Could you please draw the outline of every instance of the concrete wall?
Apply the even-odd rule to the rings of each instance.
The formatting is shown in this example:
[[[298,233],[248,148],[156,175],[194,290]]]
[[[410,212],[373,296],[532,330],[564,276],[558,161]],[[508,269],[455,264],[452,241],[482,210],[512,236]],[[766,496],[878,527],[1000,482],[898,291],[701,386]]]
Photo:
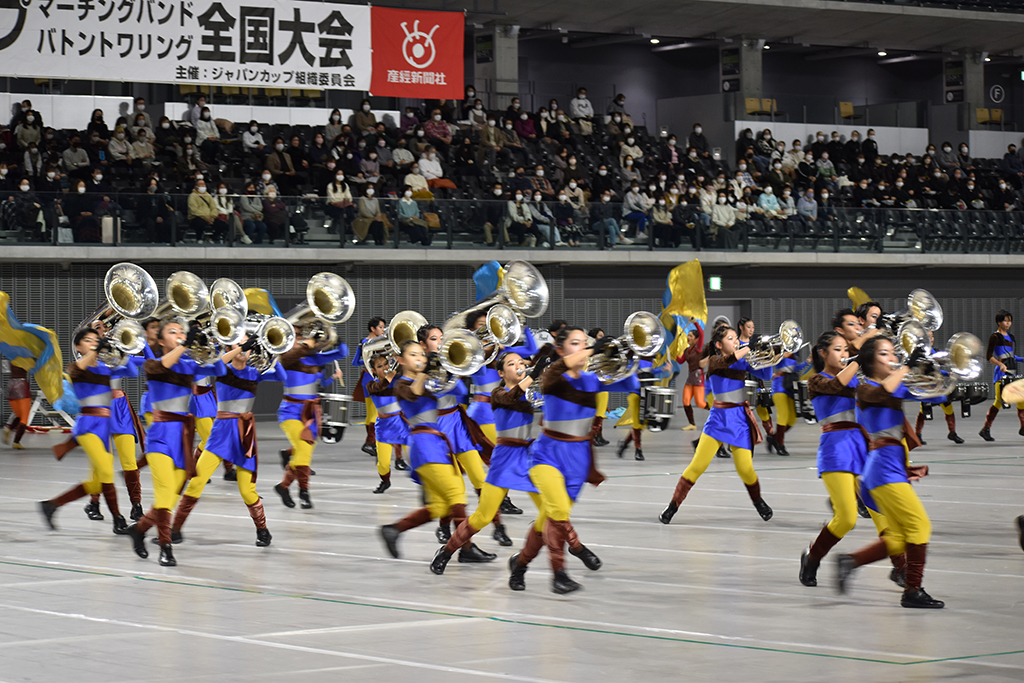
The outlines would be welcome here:
[[[1024,133],[1007,131],[968,131],[968,142],[972,157],[981,158],[1001,158],[1007,151],[1007,146],[1012,143],[1017,146],[1018,151],[1024,147]],[[963,132],[958,140],[962,140]]]

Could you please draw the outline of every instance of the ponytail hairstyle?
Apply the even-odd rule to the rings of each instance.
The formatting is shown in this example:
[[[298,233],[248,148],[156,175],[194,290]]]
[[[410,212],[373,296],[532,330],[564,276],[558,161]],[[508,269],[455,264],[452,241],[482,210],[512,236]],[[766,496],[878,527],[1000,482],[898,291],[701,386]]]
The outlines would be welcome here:
[[[722,341],[729,331],[735,331],[733,328],[727,325],[722,325],[715,329],[709,342],[710,352],[706,355],[716,355],[720,353],[717,344]]]
[[[891,343],[891,338],[882,335],[872,337],[865,342],[862,346],[857,357],[857,361],[861,369],[865,376],[870,377],[874,376],[875,360],[875,356],[879,344],[883,341],[887,341]]]
[[[812,350],[812,359],[815,372],[820,373],[824,371],[825,367],[825,360],[821,353],[824,352],[827,354],[827,350],[834,340],[841,335],[834,330],[830,330],[821,334],[817,340]]]
[[[752,322],[751,318],[744,317],[739,319],[736,330],[739,335],[739,330],[743,328],[748,322]]]

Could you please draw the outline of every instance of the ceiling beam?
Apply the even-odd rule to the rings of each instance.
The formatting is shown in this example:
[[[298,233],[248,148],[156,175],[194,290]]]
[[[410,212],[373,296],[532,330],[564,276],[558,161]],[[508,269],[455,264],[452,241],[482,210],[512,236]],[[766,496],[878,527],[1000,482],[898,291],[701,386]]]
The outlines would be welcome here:
[[[630,34],[611,34],[569,42],[568,45],[574,48],[591,48],[624,43],[637,42],[643,40],[649,40],[650,36],[645,34],[628,33]]]
[[[835,59],[840,58],[864,56],[877,49],[864,46],[866,47],[856,47],[833,50],[816,53],[804,57],[804,60],[809,62]]]

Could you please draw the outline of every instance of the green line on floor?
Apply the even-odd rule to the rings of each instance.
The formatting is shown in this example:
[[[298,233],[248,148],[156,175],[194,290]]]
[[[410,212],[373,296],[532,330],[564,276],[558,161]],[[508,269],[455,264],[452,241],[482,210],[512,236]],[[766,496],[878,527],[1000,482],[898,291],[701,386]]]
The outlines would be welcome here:
[[[33,564],[5,561],[0,560],[0,564],[33,568],[39,568],[60,571],[110,577],[122,577],[123,575],[79,569]]]

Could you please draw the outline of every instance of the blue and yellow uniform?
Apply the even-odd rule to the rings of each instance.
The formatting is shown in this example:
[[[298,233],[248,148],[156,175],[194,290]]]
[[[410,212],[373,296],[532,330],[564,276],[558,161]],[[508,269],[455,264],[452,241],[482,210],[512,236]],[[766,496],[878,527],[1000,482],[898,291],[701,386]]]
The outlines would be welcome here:
[[[787,430],[796,424],[797,418],[794,398],[791,392],[792,388],[791,382],[795,382],[810,367],[809,363],[800,363],[793,357],[784,357],[773,369],[771,385],[772,400],[776,411],[776,422],[773,437],[776,444],[784,448],[784,437]],[[788,382],[790,389],[786,390]]]
[[[313,452],[320,428],[321,412],[319,394],[321,387],[330,384],[329,374],[324,371],[324,365],[344,359],[348,354],[347,345],[341,344],[332,351],[318,353],[301,343],[296,343],[293,349],[281,355],[278,362],[285,371],[283,397],[277,414],[279,425],[291,444],[291,455],[282,480],[275,488],[288,508],[294,506],[287,491],[291,483],[297,479],[304,508],[312,507],[308,494],[309,472]]]
[[[366,415],[364,423],[366,434],[363,448],[367,453],[376,446],[376,436],[375,431],[377,412],[375,405],[367,389],[370,382],[375,381],[373,374],[367,371],[363,359],[363,346],[371,337],[367,337],[361,340],[351,361],[351,366],[361,368],[357,389],[354,393],[353,399],[363,401],[366,409]]]
[[[491,364],[482,368],[476,373],[470,376],[471,385],[469,391],[472,400],[465,413],[473,420],[492,443],[496,440],[495,421],[491,404],[492,392],[503,384],[496,369]],[[536,354],[538,350],[535,339],[529,327],[523,327],[523,345],[503,348],[504,353],[515,353],[524,358],[528,358]],[[475,482],[474,486],[479,487]]]
[[[989,339],[986,356],[987,359],[995,358],[1004,364],[1010,372],[1006,382],[1016,374],[1017,363],[1024,361],[1023,357],[1015,355],[1015,337],[1011,334],[997,331],[992,334]],[[1001,390],[1006,373],[999,366],[995,366],[993,370],[993,388],[994,400],[987,413],[981,435],[991,442],[991,437],[986,435],[999,411],[1002,404]],[[1018,402],[1016,406],[1021,428],[1020,433],[1024,436],[1024,402]]]
[[[227,365],[226,373],[218,378],[217,409],[209,438],[196,464],[196,474],[191,479],[179,503],[172,525],[172,538],[181,531],[182,526],[201,495],[210,478],[222,461],[230,462],[238,468],[237,477],[238,490],[250,513],[258,530],[266,528],[265,511],[255,488],[258,460],[255,420],[252,410],[259,381],[285,381],[286,373],[279,363],[265,374],[247,366],[240,369]]]
[[[196,433],[199,438],[198,448],[201,452],[205,448],[213,427],[217,412],[217,398],[216,387],[211,377],[201,377],[196,380],[192,388],[192,397],[189,410],[195,417],[196,423]]]
[[[706,470],[722,443],[730,446],[736,470],[744,484],[755,507],[765,521],[771,518],[772,511],[761,497],[759,481],[752,462],[752,449],[754,445],[754,435],[760,436],[749,405],[745,384],[747,373],[765,381],[770,380],[771,368],[754,370],[744,358],[737,359],[734,355],[724,356],[717,354],[710,356],[705,380],[715,397],[693,457],[678,482],[668,509],[662,513],[661,522],[668,523],[697,480]]]
[[[375,428],[377,451],[377,469],[383,483],[390,481],[392,447],[408,445],[409,430],[402,413],[398,400],[393,391],[397,376],[390,381],[386,379],[369,381],[365,388],[367,398],[371,401],[376,413]]]

